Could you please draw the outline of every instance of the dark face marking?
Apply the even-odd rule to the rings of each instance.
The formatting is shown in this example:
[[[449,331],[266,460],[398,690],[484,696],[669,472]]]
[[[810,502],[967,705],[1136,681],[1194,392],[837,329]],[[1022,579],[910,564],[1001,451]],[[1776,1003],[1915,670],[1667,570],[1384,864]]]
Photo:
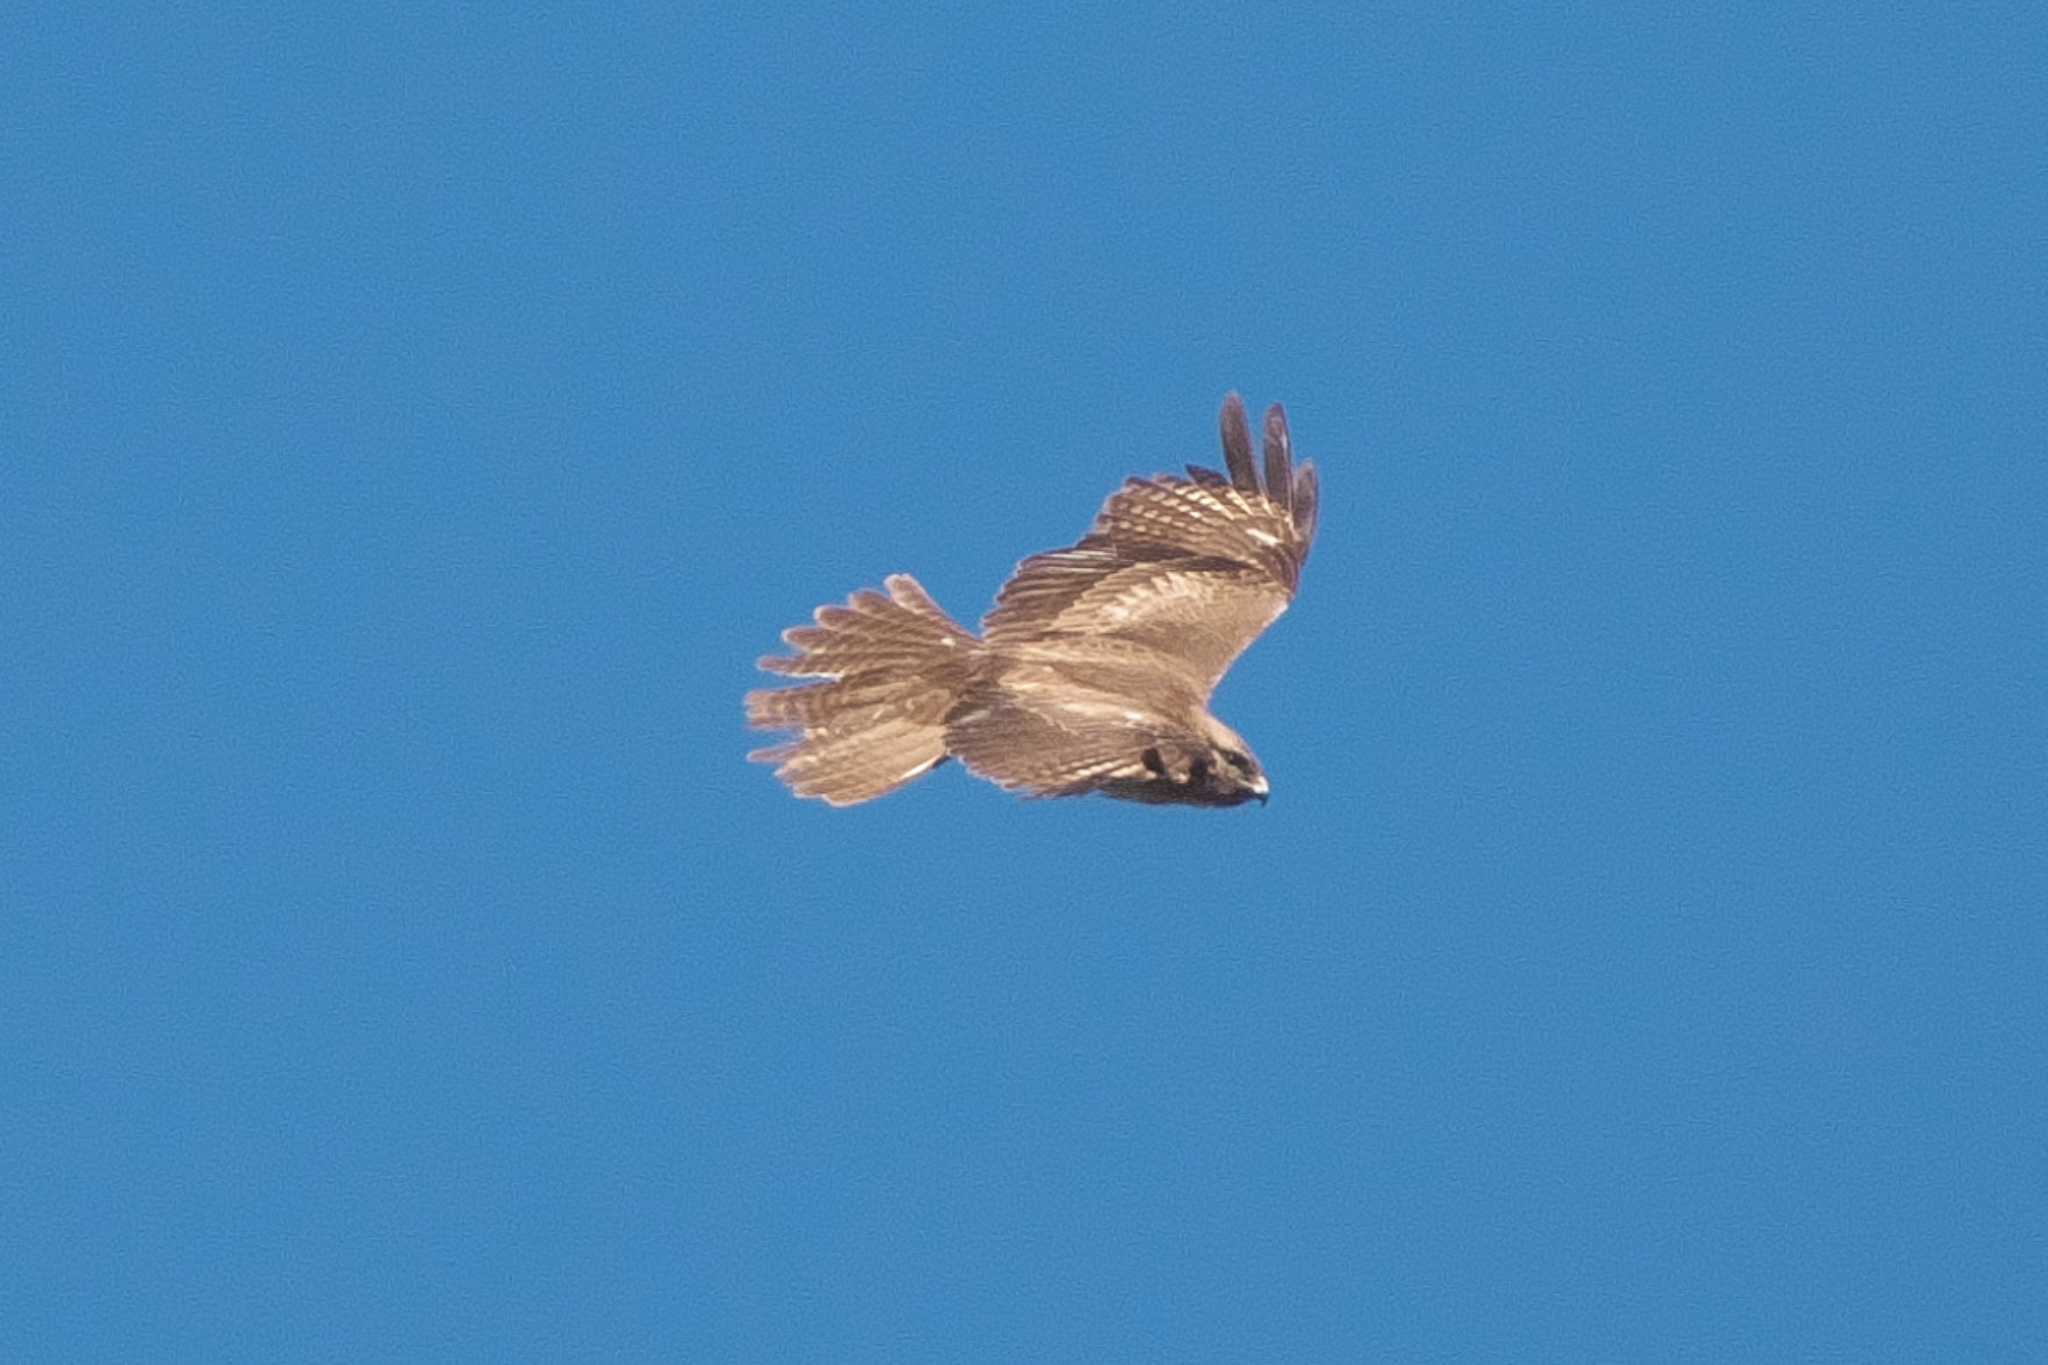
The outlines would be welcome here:
[[[1121,799],[1150,804],[1180,804],[1211,807],[1236,806],[1255,799],[1262,802],[1267,798],[1255,788],[1264,784],[1255,761],[1242,751],[1208,744],[1199,745],[1177,742],[1151,745],[1139,750],[1140,773],[1102,783],[1098,790]]]
[[[1216,753],[1221,762],[1213,777],[1217,800],[1234,804],[1256,798],[1263,804],[1267,798],[1263,790],[1265,783],[1256,763],[1246,752],[1232,748],[1217,748]]]

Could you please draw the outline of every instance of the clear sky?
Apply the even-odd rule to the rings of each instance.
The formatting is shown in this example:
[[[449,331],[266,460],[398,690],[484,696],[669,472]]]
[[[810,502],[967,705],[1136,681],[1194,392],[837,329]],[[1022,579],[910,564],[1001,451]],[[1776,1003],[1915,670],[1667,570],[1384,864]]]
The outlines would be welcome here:
[[[1815,19],[1756,4],[1666,20],[1495,6],[1253,18],[1253,7],[842,11],[623,5],[547,11],[490,6],[40,8],[1,32],[0,634],[0,859],[0,1353],[12,1358],[1288,1359],[2039,1359],[2048,1354],[2048,180],[2048,27],[2038,6],[1855,6]],[[1215,701],[1271,772],[1272,805],[1215,811],[1016,801],[954,767],[852,812],[797,802],[742,757],[752,662],[816,605],[905,569],[972,623],[1020,556],[1071,541],[1122,477],[1215,460],[1217,402],[1283,403],[1323,478],[1322,533],[1297,606],[1237,665]]]

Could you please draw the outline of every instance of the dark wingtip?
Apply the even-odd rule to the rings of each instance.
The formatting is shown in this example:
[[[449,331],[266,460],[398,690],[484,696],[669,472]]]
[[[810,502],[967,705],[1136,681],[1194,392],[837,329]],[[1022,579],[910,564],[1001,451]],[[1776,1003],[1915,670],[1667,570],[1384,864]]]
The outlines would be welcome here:
[[[1292,514],[1297,533],[1304,545],[1313,541],[1317,525],[1319,505],[1319,480],[1314,462],[1305,460],[1295,470],[1292,489]]]
[[[1220,424],[1223,448],[1232,483],[1244,494],[1255,497],[1260,491],[1253,460],[1249,422],[1242,398],[1234,391],[1226,396],[1221,409]]]
[[[1266,497],[1283,508],[1291,508],[1293,489],[1291,457],[1291,441],[1283,405],[1275,403],[1268,410],[1265,417],[1263,446]]]

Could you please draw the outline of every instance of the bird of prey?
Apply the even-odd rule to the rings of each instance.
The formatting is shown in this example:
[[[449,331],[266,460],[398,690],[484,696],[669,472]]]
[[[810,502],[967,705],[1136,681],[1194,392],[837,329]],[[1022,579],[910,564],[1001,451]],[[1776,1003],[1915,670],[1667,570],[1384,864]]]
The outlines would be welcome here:
[[[762,657],[767,672],[820,681],[747,694],[747,720],[756,728],[795,732],[795,739],[748,755],[778,765],[777,776],[797,795],[845,807],[883,796],[955,756],[972,772],[1022,795],[1048,798],[1093,793],[1145,803],[1226,807],[1269,796],[1268,780],[1244,739],[1207,711],[1208,698],[1231,663],[1293,601],[1316,528],[1318,484],[1312,463],[1293,464],[1286,415],[1277,403],[1265,414],[1262,483],[1244,405],[1234,392],[1222,405],[1220,420],[1227,475],[1190,465],[1187,477],[1132,478],[1107,499],[1088,533],[1072,546],[1029,557],[1002,588],[979,637],[952,620],[907,573],[814,612],[815,623],[783,632],[795,655]]]

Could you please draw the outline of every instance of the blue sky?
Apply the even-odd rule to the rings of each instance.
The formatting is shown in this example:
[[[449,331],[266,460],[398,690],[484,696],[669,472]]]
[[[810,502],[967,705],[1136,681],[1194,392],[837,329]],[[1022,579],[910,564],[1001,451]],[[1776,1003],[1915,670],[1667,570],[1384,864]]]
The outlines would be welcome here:
[[[1319,1359],[2036,1358],[2048,1350],[2048,921],[2048,612],[2047,28],[2029,6],[1636,18],[1488,7],[1278,17],[1228,9],[712,13],[626,5],[595,12],[401,7],[307,13],[66,10],[7,21],[0,407],[5,739],[0,1342],[19,1358]],[[1237,665],[1215,701],[1271,772],[1273,804],[1221,812],[1017,801],[953,768],[852,812],[796,802],[742,756],[752,661],[816,605],[905,569],[972,622],[1020,556],[1070,541],[1121,478],[1215,458],[1215,405],[1229,389],[1285,404],[1323,479],[1322,534],[1297,606]]]

